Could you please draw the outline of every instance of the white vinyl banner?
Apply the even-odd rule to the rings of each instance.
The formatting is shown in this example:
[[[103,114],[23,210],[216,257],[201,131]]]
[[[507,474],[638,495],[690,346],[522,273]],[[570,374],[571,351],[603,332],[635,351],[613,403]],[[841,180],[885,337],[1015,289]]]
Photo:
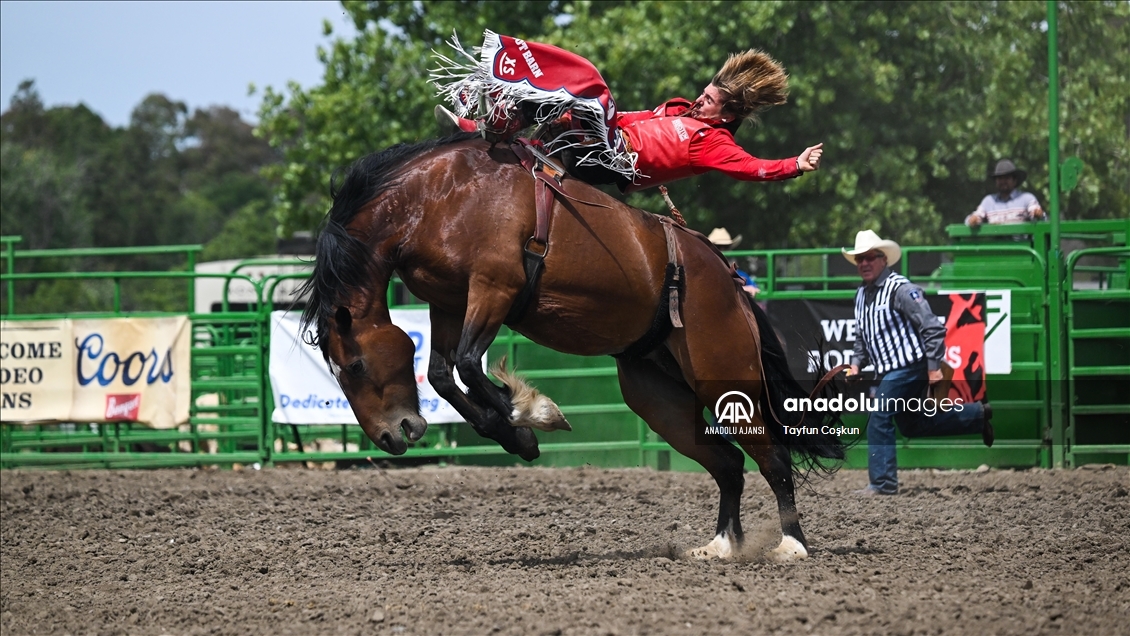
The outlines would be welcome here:
[[[75,421],[141,421],[155,428],[168,429],[188,421],[190,397],[190,324],[186,315],[163,318],[72,319],[74,342],[76,346],[74,402],[71,417]]]
[[[3,391],[3,401],[0,410],[0,420],[7,422],[66,421],[70,414],[73,399],[74,347],[70,321],[61,319],[40,321],[6,321],[0,324],[0,385]]]
[[[300,337],[300,314],[296,312],[272,311],[271,321],[269,374],[274,398],[273,420],[278,423],[291,424],[357,424],[357,420],[337,381],[331,374],[320,350],[304,343]],[[393,323],[406,332],[415,344],[414,369],[419,395],[420,413],[429,423],[462,422],[462,418],[448,402],[440,398],[427,380],[427,373],[431,350],[429,317],[426,309],[394,310],[390,311]]]
[[[190,327],[186,315],[160,318],[64,319],[54,321],[4,322],[1,329],[3,337],[0,347],[0,378],[3,382],[3,411],[0,417],[5,421],[47,421],[92,422],[135,421],[157,428],[171,428],[188,421],[190,394]]]

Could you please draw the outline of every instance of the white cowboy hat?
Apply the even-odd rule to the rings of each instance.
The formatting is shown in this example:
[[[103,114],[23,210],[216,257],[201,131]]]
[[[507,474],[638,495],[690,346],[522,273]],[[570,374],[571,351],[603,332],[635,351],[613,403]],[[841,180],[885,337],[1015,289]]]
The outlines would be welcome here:
[[[886,256],[888,265],[894,265],[901,257],[901,248],[895,241],[881,239],[873,230],[865,230],[857,233],[855,239],[855,246],[853,250],[842,248],[843,255],[850,263],[855,264],[855,256],[877,249]]]
[[[716,246],[722,248],[735,249],[742,239],[742,235],[732,238],[728,231],[724,228],[714,228],[707,239]]]

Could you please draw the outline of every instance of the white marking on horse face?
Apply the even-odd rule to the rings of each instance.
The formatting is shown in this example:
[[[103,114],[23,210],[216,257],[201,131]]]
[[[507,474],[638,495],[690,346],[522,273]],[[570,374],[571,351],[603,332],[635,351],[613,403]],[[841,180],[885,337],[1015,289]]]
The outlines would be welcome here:
[[[731,557],[734,552],[733,545],[727,533],[722,533],[715,536],[713,540],[705,546],[692,549],[686,554],[692,558],[703,559],[708,559],[712,558],[725,559]]]
[[[784,563],[808,558],[808,552],[799,540],[787,535],[783,535],[780,545],[769,553],[769,558],[773,561],[780,563]]]

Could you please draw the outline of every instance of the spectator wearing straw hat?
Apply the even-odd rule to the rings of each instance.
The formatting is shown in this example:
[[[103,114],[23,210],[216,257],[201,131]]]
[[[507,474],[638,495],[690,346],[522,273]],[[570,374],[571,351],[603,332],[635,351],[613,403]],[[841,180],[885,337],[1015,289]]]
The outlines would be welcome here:
[[[869,486],[857,493],[865,496],[898,494],[895,423],[905,437],[932,437],[980,433],[986,446],[992,446],[994,433],[990,420],[992,412],[987,403],[963,404],[961,410],[944,410],[936,405],[916,410],[905,408],[908,399],[925,397],[929,386],[942,381],[945,327],[929,308],[921,288],[889,268],[901,258],[901,248],[895,241],[881,239],[873,230],[857,232],[854,249],[841,249],[845,259],[855,264],[862,281],[855,298],[856,341],[849,376],[858,374],[861,368],[873,365],[880,381],[873,398],[879,399],[880,410],[870,412],[867,427]]]
[[[1046,219],[1045,214],[1035,196],[1018,188],[1026,180],[1027,173],[1017,168],[1013,162],[1007,159],[1002,159],[997,164],[990,176],[995,182],[997,192],[986,196],[974,212],[966,218],[965,225],[972,227],[984,224],[998,224],[1019,223]]]
[[[732,238],[730,234],[725,228],[714,228],[708,236],[708,240],[722,251],[728,251],[736,249],[742,238],[742,234]],[[737,267],[737,263],[733,263],[734,271],[743,280],[743,289],[752,296],[756,296],[761,291],[755,278],[748,273]]]

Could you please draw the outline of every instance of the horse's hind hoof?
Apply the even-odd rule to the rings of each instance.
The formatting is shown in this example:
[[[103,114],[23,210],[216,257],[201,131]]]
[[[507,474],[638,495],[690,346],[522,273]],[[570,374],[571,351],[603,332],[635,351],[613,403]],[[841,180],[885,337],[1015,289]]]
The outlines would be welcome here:
[[[809,558],[808,557],[808,552],[804,545],[796,539],[787,535],[783,537],[779,546],[768,553],[768,557],[771,561],[779,563],[785,563]]]

